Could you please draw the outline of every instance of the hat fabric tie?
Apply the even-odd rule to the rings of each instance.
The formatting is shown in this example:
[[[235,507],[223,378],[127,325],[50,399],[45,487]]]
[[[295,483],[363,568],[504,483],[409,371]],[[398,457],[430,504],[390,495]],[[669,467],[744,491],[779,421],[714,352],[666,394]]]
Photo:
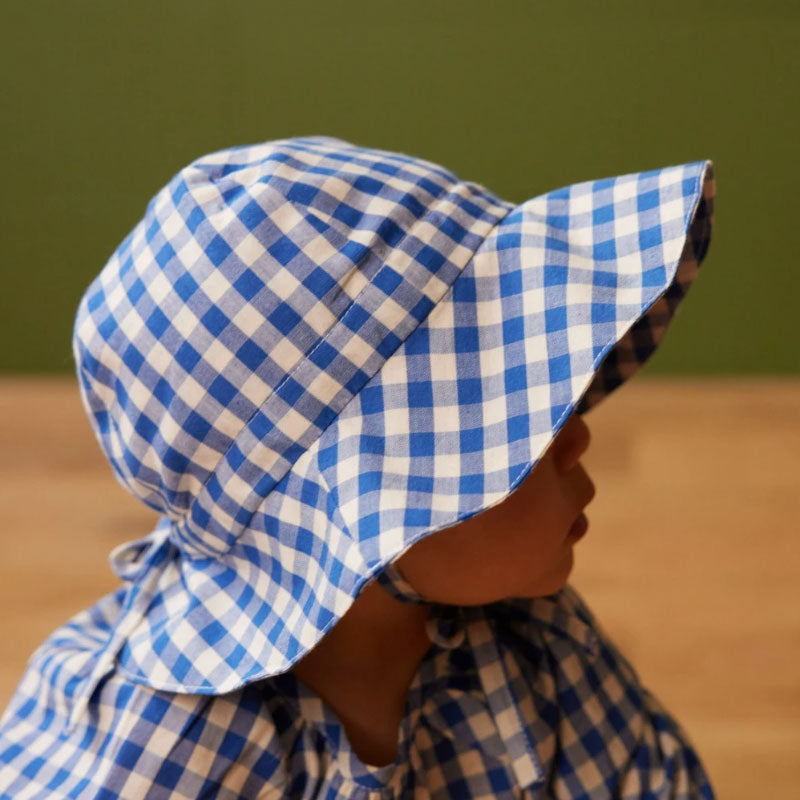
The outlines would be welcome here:
[[[430,615],[426,623],[426,630],[430,641],[446,649],[452,649],[461,645],[465,637],[465,626],[466,622],[463,607],[431,602],[415,591],[405,578],[396,564],[392,562],[376,575],[375,580],[396,599],[406,603],[419,604],[428,604],[432,606]]]
[[[427,604],[431,602],[415,591],[402,574],[395,563],[389,563],[382,571],[377,574],[376,581],[390,594],[395,598],[403,602],[419,604]]]

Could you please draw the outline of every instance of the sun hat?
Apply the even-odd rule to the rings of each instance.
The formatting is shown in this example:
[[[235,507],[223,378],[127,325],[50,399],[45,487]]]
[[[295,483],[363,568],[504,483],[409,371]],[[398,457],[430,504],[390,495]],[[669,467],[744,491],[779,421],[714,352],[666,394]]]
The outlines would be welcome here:
[[[149,201],[145,213],[82,295],[75,320],[73,346],[81,396],[92,426],[120,484],[161,515],[149,535],[114,549],[108,560],[126,588],[123,609],[83,692],[114,666],[133,681],[167,691],[219,694],[288,670],[343,616],[366,583],[374,579],[415,599],[392,563],[414,543],[501,502],[526,478],[571,413],[584,414],[638,370],[656,348],[708,250],[713,216],[714,164],[706,160],[573,184],[515,205],[423,158],[356,145],[328,136],[306,136],[227,148],[198,158],[181,170]]]

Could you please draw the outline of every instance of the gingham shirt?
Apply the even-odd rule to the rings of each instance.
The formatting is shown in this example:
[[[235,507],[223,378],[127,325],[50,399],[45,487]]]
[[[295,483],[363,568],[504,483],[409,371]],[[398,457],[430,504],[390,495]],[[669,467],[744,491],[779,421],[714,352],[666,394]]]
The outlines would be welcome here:
[[[516,599],[471,608],[441,607],[428,624],[432,644],[409,687],[396,764],[376,767],[363,763],[352,751],[343,727],[332,709],[289,671],[222,695],[175,694],[133,683],[113,669],[98,680],[75,729],[66,730],[75,687],[90,674],[119,613],[123,589],[110,593],[60,627],[35,651],[0,725],[0,797],[18,800],[73,798],[100,800],[233,799],[276,798],[342,800],[356,798],[671,798],[714,798],[707,775],[683,729],[640,683],[636,672],[599,627],[578,593],[568,584],[554,595],[530,600]]]

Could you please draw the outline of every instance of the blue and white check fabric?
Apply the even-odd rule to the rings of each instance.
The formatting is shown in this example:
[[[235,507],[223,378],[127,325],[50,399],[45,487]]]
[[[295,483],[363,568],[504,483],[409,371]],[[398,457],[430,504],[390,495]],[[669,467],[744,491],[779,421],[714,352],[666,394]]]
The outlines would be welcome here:
[[[343,616],[363,587],[413,543],[496,505],[520,485],[571,413],[585,413],[638,369],[656,348],[707,251],[713,222],[713,162],[701,161],[566,186],[515,205],[429,161],[316,135],[230,148],[198,158],[168,181],[86,291],[76,313],[73,344],[81,395],[95,433],[120,483],[161,515],[152,532],[111,552],[110,566],[123,582],[89,659],[57,690],[70,671],[61,666],[46,679],[54,682],[51,713],[67,714],[63,736],[114,724],[97,704],[99,687],[125,681],[124,696],[142,698],[145,686],[174,706],[176,694],[222,696],[287,672]],[[22,721],[46,696],[40,693],[15,705]]]
[[[331,707],[290,672],[255,681],[225,695],[169,693],[128,680],[120,671],[111,671],[98,682],[79,724],[71,733],[66,723],[75,698],[123,612],[125,587],[107,595],[54,632],[33,654],[12,702],[0,721],[0,799],[5,800],[320,800],[491,800],[550,800],[554,798],[605,800],[713,800],[715,795],[694,746],[679,724],[641,683],[632,666],[606,636],[577,592],[568,583],[554,595],[458,609],[443,626],[435,615],[428,620],[431,645],[409,687],[395,763],[378,766],[363,763],[353,751],[341,722]]]

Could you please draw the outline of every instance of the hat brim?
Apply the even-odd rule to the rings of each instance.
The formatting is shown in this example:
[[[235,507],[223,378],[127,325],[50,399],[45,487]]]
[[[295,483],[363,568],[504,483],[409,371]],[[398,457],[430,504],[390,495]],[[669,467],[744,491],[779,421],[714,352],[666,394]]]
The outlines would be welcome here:
[[[571,413],[585,413],[634,373],[656,348],[708,249],[713,216],[714,179],[712,162],[707,160],[568,186],[526,201],[512,210],[492,231],[440,301],[268,494],[230,550],[219,558],[187,558],[168,540],[168,521],[146,538],[138,574],[124,576],[133,581],[124,621],[111,644],[123,673],[136,682],[168,691],[221,694],[289,669],[344,615],[367,581],[416,542],[502,502],[535,466]]]

